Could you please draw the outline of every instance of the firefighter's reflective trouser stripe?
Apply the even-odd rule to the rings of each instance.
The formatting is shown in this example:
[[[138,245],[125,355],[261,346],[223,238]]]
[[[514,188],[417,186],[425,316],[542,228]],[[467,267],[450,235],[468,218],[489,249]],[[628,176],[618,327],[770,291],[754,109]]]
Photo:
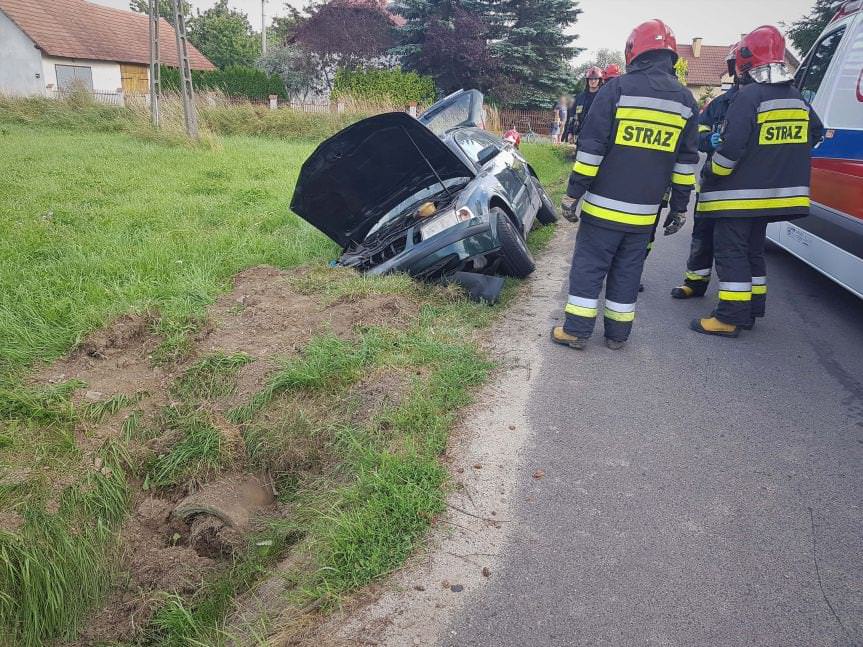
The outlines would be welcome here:
[[[763,219],[742,217],[740,218],[723,218],[716,221],[714,229],[714,248],[716,268],[719,280],[719,301],[714,315],[721,321],[729,324],[742,325],[750,323],[754,316],[764,316],[764,298],[767,292],[761,288],[766,286],[766,269],[764,250],[767,223]],[[758,304],[753,304],[753,294],[756,290],[759,294]]]
[[[767,276],[752,276],[752,296],[751,305],[753,317],[763,317],[765,314],[767,290]]]
[[[650,232],[629,233],[605,228],[583,221],[579,227],[570,274],[570,296],[565,310],[566,316],[564,328],[567,333],[582,338],[587,338],[592,335],[596,318],[599,313],[599,298],[604,279],[606,288],[603,315],[605,336],[616,341],[627,341],[635,315],[635,305]]]
[[[700,213],[737,210],[776,209],[798,207],[808,207],[810,202],[808,186],[796,186],[794,187],[780,187],[768,189],[759,189],[712,191],[706,192],[699,195],[696,211]]]
[[[693,229],[689,255],[684,276],[684,284],[692,289],[695,294],[703,295],[708,287],[712,272],[714,251],[714,220],[695,216],[693,223]]]

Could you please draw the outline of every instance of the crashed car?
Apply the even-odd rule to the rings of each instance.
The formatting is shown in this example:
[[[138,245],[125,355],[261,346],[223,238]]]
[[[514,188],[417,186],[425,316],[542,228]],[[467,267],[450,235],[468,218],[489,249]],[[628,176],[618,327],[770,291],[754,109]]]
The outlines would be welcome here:
[[[498,276],[527,277],[534,269],[534,261],[524,239],[536,221],[544,225],[557,221],[556,210],[529,163],[512,144],[483,129],[483,95],[475,90],[460,91],[432,105],[418,120],[403,111],[378,115],[353,124],[319,145],[301,169],[291,205],[293,211],[335,241],[344,250],[336,263],[369,274],[404,272],[423,280],[444,280]]]

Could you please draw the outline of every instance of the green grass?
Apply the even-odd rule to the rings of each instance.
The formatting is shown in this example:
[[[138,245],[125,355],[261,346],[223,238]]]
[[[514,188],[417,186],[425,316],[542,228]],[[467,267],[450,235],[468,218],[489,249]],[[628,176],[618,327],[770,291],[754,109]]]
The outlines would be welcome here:
[[[236,389],[236,379],[238,371],[253,359],[245,354],[227,355],[223,353],[215,353],[196,362],[176,382],[173,389],[173,393],[182,400],[212,399],[233,394]]]

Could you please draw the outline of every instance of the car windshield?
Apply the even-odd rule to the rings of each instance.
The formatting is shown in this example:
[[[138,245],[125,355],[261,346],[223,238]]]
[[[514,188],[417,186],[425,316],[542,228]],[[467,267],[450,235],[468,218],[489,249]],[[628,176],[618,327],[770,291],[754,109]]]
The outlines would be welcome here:
[[[469,91],[459,91],[433,105],[419,117],[419,121],[437,135],[441,136],[456,128],[482,125],[483,98],[481,93],[475,90]]]

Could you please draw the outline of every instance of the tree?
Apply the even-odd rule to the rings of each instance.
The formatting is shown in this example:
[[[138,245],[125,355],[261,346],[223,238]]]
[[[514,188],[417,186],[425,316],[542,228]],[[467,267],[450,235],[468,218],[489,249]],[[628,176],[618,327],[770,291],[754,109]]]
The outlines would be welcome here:
[[[309,95],[319,90],[321,81],[318,68],[312,57],[306,51],[295,45],[286,45],[271,48],[266,54],[257,61],[256,67],[268,74],[278,75],[284,85],[287,96],[291,99],[305,99]]]
[[[268,29],[268,40],[276,45],[286,45],[293,42],[297,30],[309,17],[289,4],[285,4],[286,15],[274,17]]]
[[[223,69],[232,66],[252,66],[260,52],[260,42],[245,13],[230,9],[227,0],[218,0],[213,7],[197,14],[189,20],[188,27],[189,41],[216,66]]]
[[[680,83],[685,86],[687,85],[688,69],[688,61],[681,56],[675,63],[674,68],[675,73]]]
[[[174,12],[172,0],[159,0],[159,10],[160,16],[164,18],[172,25],[175,23],[174,16]],[[140,13],[149,14],[149,0],[130,0],[129,5],[131,10]],[[191,13],[191,8],[187,0],[182,0],[181,9],[187,17]]]
[[[787,35],[797,50],[804,56],[815,43],[825,27],[836,13],[837,9],[835,0],[816,0],[815,4],[808,15],[801,18],[791,24],[787,31]]]

